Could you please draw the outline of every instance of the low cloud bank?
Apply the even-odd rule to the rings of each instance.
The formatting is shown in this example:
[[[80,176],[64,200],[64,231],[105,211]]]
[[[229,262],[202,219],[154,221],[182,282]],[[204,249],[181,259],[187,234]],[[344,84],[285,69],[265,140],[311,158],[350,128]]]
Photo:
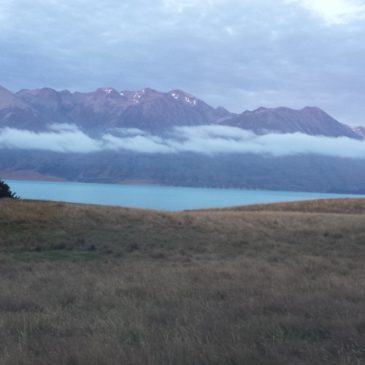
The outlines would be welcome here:
[[[257,135],[252,132],[233,127],[208,125],[195,127],[178,127],[164,133],[164,137],[155,135],[136,129],[116,129],[104,134],[98,138],[91,137],[74,125],[62,124],[50,125],[48,131],[37,133],[31,131],[8,128],[0,129],[0,149],[40,150],[67,153],[88,153],[106,151],[127,151],[139,153],[160,154],[190,152],[209,155],[222,154],[243,154],[250,153],[275,156],[283,156],[303,154],[313,154],[336,157],[359,158],[365,158],[365,142],[351,139],[345,137],[333,138],[318,136],[311,136],[299,133],[287,134],[277,134]]]

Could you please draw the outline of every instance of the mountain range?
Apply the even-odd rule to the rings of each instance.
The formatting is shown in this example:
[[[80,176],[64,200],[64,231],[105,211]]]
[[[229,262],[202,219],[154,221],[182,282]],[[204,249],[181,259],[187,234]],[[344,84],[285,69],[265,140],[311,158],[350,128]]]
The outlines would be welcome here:
[[[32,89],[24,89],[14,93],[0,86],[0,127],[9,127],[34,131],[46,130],[49,124],[62,123],[75,125],[87,133],[92,135],[105,132],[115,128],[134,128],[155,133],[177,126],[222,125],[240,128],[246,130],[250,130],[257,134],[278,133],[293,133],[297,132],[312,135],[320,135],[330,137],[346,137],[354,139],[365,139],[365,131],[363,127],[353,128],[336,120],[322,110],[316,107],[308,107],[298,110],[283,107],[275,108],[259,108],[253,111],[245,111],[240,114],[232,113],[222,107],[214,108],[198,98],[181,90],[174,90],[167,92],[161,92],[148,88],[137,91],[117,91],[110,87],[98,89],[92,92],[71,92],[67,90],[59,91],[50,88]]]
[[[173,185],[303,191],[365,193],[365,177],[363,145],[361,141],[365,139],[365,127],[351,127],[338,121],[317,107],[308,107],[298,110],[283,107],[273,108],[260,108],[238,114],[230,112],[222,107],[213,107],[193,95],[180,90],[161,92],[148,88],[138,91],[118,91],[110,87],[98,89],[92,92],[57,91],[50,88],[24,89],[14,93],[0,86],[0,178],[50,179],[77,181],[118,183],[139,182]],[[208,153],[218,146],[223,152],[228,148],[229,153]],[[266,153],[262,146],[272,149],[273,153]],[[176,150],[166,153],[165,149],[171,148],[171,143]],[[252,146],[247,150],[240,150],[245,145]],[[320,153],[322,147],[326,149],[327,153]],[[348,153],[355,150],[355,157]]]

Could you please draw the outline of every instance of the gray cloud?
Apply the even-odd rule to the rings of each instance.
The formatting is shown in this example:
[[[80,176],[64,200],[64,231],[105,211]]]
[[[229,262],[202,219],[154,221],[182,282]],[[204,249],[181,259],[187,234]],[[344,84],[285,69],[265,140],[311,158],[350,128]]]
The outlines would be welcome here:
[[[289,134],[269,134],[260,136],[248,131],[233,127],[219,126],[179,127],[170,131],[163,137],[152,135],[136,129],[119,130],[104,134],[99,138],[93,138],[85,134],[75,126],[62,124],[63,125],[52,125],[49,131],[37,133],[25,130],[20,130],[9,128],[0,129],[0,149],[18,149],[50,151],[65,153],[86,153],[106,151],[124,151],[153,154],[182,153],[194,153],[211,155],[222,154],[245,154],[249,153],[276,156],[283,156],[305,154],[313,154],[336,157],[359,158],[365,158],[365,142],[342,137],[338,138],[311,136],[299,133]]]
[[[120,89],[137,89],[147,86],[163,90],[182,88],[216,105],[221,104],[236,112],[261,106],[284,105],[297,108],[307,105],[317,105],[325,109],[343,122],[365,124],[363,61],[365,57],[365,22],[355,14],[355,0],[338,0],[352,16],[344,23],[332,23],[310,10],[308,3],[321,3],[321,0],[259,0],[254,2],[246,0],[158,0],[153,2],[145,0],[107,0],[100,2],[81,0],[62,2],[51,0],[16,1],[0,0],[0,82],[12,90],[25,87],[51,86],[60,89],[87,90],[108,84]]]
[[[215,105],[221,104],[236,112],[257,107],[284,105],[295,108],[317,104],[345,123],[365,124],[363,61],[365,57],[365,24],[362,18],[351,13],[360,8],[355,0],[336,0],[345,8],[341,22],[332,22],[310,9],[309,3],[319,3],[323,0],[259,0],[254,2],[246,0],[158,0],[154,1],[138,0],[92,2],[84,0],[65,2],[50,0],[16,1],[0,0],[0,82],[10,89],[49,86],[59,89],[65,88],[87,90],[108,84],[120,89],[137,89],[147,86],[163,90],[183,88]]]

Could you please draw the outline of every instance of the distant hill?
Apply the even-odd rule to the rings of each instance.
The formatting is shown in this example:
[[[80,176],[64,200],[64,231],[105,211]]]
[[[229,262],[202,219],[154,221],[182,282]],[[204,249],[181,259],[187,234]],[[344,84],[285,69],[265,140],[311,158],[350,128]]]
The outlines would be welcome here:
[[[364,160],[360,159],[339,158],[313,155],[298,155],[278,157],[252,154],[240,154],[206,155],[189,153],[181,154],[148,154],[125,152],[103,152],[84,154],[18,150],[2,150],[0,161],[0,178],[18,178],[48,180],[62,180],[88,182],[113,183],[130,182],[136,181],[166,185],[183,186],[275,190],[365,194],[365,177]]]

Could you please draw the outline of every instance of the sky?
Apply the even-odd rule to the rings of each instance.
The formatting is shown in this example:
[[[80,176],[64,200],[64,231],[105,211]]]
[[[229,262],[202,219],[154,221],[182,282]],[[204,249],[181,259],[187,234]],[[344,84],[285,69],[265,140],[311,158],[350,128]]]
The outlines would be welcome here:
[[[87,91],[110,85],[118,90],[136,90],[148,87],[163,91],[181,89],[193,94],[214,106],[221,105],[234,112],[261,107],[285,106],[299,108],[309,105],[321,107],[342,122],[354,125],[365,125],[365,73],[364,69],[365,51],[365,0],[122,0],[91,1],[87,0],[0,0],[0,85],[14,91],[24,88],[52,87],[59,90],[64,89]]]

